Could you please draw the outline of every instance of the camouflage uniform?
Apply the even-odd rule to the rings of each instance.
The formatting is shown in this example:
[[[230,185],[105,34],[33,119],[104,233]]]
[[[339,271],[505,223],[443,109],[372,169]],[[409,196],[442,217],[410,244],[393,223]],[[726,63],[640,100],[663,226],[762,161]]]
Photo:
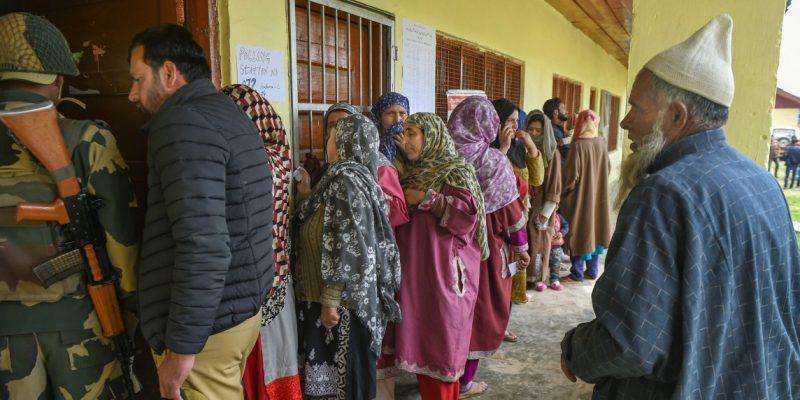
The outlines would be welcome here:
[[[116,358],[113,342],[101,335],[101,329],[81,274],[75,274],[45,289],[32,274],[30,268],[58,254],[58,245],[65,240],[61,227],[51,223],[15,223],[13,206],[22,201],[51,202],[58,194],[51,177],[29,152],[14,141],[9,130],[0,122],[0,257],[3,261],[0,271],[0,399],[126,399],[122,376],[121,365]],[[77,121],[61,117],[59,123],[79,180],[89,193],[103,199],[104,205],[98,211],[100,222],[106,232],[108,255],[119,276],[120,296],[124,309],[133,310],[136,285],[134,269],[138,252],[138,244],[134,213],[136,206],[127,166],[120,154],[113,136],[104,123],[90,121]],[[25,73],[40,71],[30,82],[43,83],[53,80],[46,74],[77,75],[77,67],[65,65],[64,57],[55,61],[45,52],[61,46],[68,52],[66,41],[56,29],[43,18],[17,13],[0,16],[0,79],[10,79],[27,79]],[[0,107],[10,107],[42,100],[37,94],[18,91],[0,92]],[[42,42],[42,32],[63,43]],[[15,51],[22,53],[17,60],[7,58]],[[51,47],[37,53],[43,43]]]

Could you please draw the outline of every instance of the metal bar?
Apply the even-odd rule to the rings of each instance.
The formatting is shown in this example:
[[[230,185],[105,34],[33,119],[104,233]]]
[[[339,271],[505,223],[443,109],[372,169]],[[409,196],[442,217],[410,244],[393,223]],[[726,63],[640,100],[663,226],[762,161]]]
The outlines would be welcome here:
[[[464,80],[465,82],[464,75],[464,46],[463,44],[459,46],[460,55],[459,58],[459,88],[462,89],[468,89],[464,87]]]
[[[359,47],[359,101],[362,105],[364,104],[363,97],[363,58],[362,35],[363,37],[362,30],[362,26],[363,24],[362,17],[359,17],[359,41],[358,39]]]
[[[352,95],[352,88],[351,75],[352,73],[351,68],[352,64],[351,59],[351,26],[350,13],[347,13],[347,46],[346,44],[347,52],[347,63],[348,99],[348,103],[353,104]]]
[[[316,3],[330,7],[339,9],[350,14],[388,25],[394,22],[392,18],[379,12],[364,8],[364,6],[359,6],[342,1],[334,0],[314,0]]]
[[[325,56],[327,44],[326,40],[325,21],[326,18],[325,13],[325,7],[323,4],[321,7],[321,48],[322,70],[322,102],[325,103],[326,101],[327,90],[326,83],[326,63]]]
[[[389,57],[390,63],[389,79],[390,85],[389,90],[392,91],[394,90],[394,81],[396,61],[394,55],[395,57],[395,51],[397,51],[394,32],[394,24],[393,20],[391,24],[387,24],[389,27],[388,31],[388,35],[390,38],[390,44],[391,44]]]
[[[300,111],[312,111],[325,112],[333,104],[329,103],[298,103],[298,107]]]
[[[504,93],[503,97],[507,98],[508,97],[507,86],[507,78],[508,80],[507,71],[507,62],[505,58],[503,58],[504,67],[503,72],[503,93]]]
[[[335,100],[338,104],[339,100],[339,59],[338,55],[339,51],[339,44],[338,35],[339,31],[338,14],[338,9],[334,8],[335,38],[335,87],[336,85],[335,94]]]
[[[307,15],[307,20],[308,58],[308,88],[309,92],[308,97],[308,102],[313,102],[313,88],[312,81],[313,79],[311,49],[312,45],[311,30],[311,12],[312,2],[308,0]],[[313,151],[313,141],[314,137],[313,126],[313,117],[312,113],[309,113],[309,149]]]
[[[309,152],[313,153],[314,145],[314,140],[313,142],[314,137],[313,132],[313,112],[309,111]]]
[[[298,81],[297,50],[296,5],[295,0],[289,0],[288,12],[290,44],[291,71],[292,77],[291,81],[292,89],[292,108],[291,145],[292,156],[295,161],[299,160],[299,145],[300,141],[299,124],[299,114],[297,105],[299,88]]]
[[[308,63],[308,84],[309,94],[308,96],[309,102],[313,102],[312,83],[312,71],[311,48],[311,1],[308,1],[307,6],[307,39],[308,45],[307,49]]]
[[[485,52],[483,53],[484,57],[484,67],[483,90],[487,92],[487,95],[491,96],[488,92],[488,85],[489,87],[488,80],[488,54],[489,53]]]
[[[384,50],[385,33],[382,25],[379,25],[379,71],[378,73],[381,78],[381,82],[385,82],[386,79],[383,68]],[[384,86],[381,86],[380,89],[381,93],[386,91]]]
[[[369,27],[368,31],[369,37],[368,43],[369,49],[369,100],[370,98],[369,104],[373,104],[374,100],[373,81],[373,50],[372,52],[373,47],[372,42],[373,34],[372,30],[373,22],[369,20]]]

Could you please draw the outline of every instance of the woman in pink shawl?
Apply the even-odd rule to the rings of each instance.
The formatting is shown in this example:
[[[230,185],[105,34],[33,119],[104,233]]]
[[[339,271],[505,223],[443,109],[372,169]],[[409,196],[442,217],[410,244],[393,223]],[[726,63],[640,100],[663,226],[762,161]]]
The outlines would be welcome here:
[[[525,268],[529,260],[524,198],[520,193],[520,188],[527,188],[515,174],[507,157],[497,149],[490,147],[499,132],[500,119],[491,102],[484,97],[473,96],[466,99],[454,109],[448,123],[448,127],[458,152],[466,161],[474,166],[483,193],[486,215],[487,239],[490,252],[489,258],[481,262],[479,287],[472,328],[468,359],[461,381],[461,399],[484,394],[488,387],[485,382],[472,382],[477,372],[479,360],[495,353],[503,342],[510,315],[513,266],[515,261],[519,268]]]
[[[422,399],[455,400],[459,398],[459,379],[463,373],[469,347],[473,313],[478,289],[480,260],[488,257],[483,198],[473,167],[459,157],[443,122],[437,115],[428,113],[417,113],[407,118],[399,155],[395,160],[410,210],[410,222],[397,228],[396,237],[402,261],[400,290],[397,295],[403,319],[396,324],[394,342],[384,340],[384,353],[394,354],[399,368],[417,375]]]

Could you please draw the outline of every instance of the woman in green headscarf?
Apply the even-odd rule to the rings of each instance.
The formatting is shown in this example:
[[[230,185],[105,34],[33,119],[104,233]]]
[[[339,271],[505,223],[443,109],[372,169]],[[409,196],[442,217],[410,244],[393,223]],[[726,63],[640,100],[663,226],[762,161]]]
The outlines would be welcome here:
[[[459,156],[445,125],[437,115],[428,113],[417,113],[405,120],[399,155],[395,160],[410,210],[411,221],[397,228],[396,236],[403,264],[401,271],[402,284],[397,296],[404,318],[395,327],[395,340],[384,341],[384,349],[390,349],[395,358],[394,363],[401,369],[417,374],[422,399],[459,399],[459,379],[463,372],[469,348],[472,325],[472,316],[477,294],[480,260],[488,257],[483,196],[473,167]]]

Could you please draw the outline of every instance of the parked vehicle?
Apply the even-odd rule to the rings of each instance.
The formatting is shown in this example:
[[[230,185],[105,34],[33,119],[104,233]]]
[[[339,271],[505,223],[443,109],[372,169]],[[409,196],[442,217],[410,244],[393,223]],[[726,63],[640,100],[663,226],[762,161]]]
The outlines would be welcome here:
[[[798,129],[794,128],[774,128],[772,131],[772,138],[776,140],[779,146],[779,147],[783,148],[790,144],[791,140],[798,137]]]

